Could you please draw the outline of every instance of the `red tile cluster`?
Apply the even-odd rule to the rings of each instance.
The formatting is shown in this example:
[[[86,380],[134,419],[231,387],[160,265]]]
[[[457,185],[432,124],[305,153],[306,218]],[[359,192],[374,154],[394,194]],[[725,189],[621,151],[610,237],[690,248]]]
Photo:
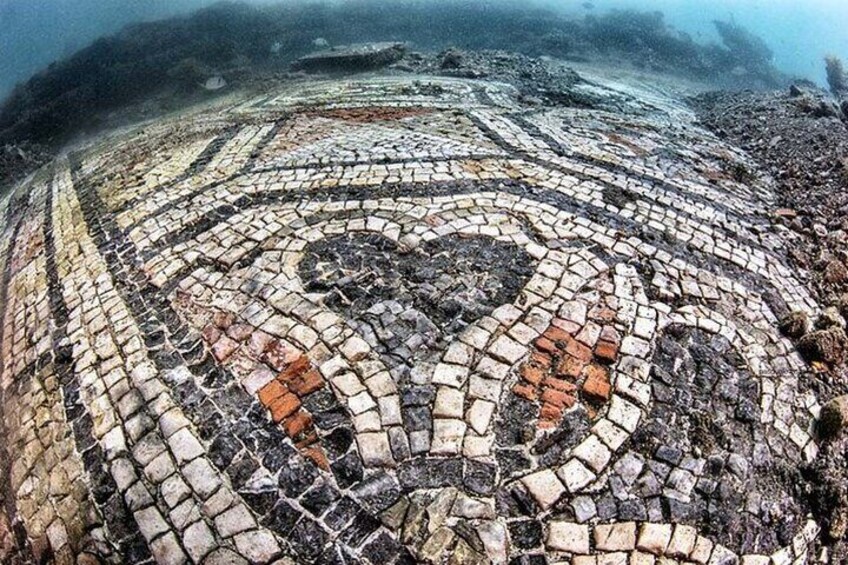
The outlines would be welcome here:
[[[321,468],[328,469],[329,465],[326,455],[317,443],[319,439],[310,414],[302,405],[303,398],[325,386],[323,377],[306,354],[289,343],[274,337],[247,324],[237,323],[232,313],[218,312],[202,332],[203,338],[209,345],[213,355],[219,363],[224,364],[230,361],[237,363],[235,356],[237,352],[244,353],[248,358],[266,365],[272,377],[258,390],[258,397],[263,406],[268,410],[273,421],[280,425],[304,455],[312,460]]]
[[[557,427],[565,412],[580,399],[593,419],[598,409],[610,399],[611,389],[609,366],[615,363],[620,345],[620,335],[610,323],[615,314],[603,308],[592,319],[582,326],[564,319],[555,318],[544,333],[534,341],[535,349],[528,360],[520,369],[521,380],[513,387],[514,393],[528,400],[541,402],[538,427],[544,429]]]

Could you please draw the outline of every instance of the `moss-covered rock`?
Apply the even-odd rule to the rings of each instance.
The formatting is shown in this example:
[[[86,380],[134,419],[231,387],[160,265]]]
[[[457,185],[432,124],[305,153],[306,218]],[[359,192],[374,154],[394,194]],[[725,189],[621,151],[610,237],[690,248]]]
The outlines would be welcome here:
[[[829,439],[837,437],[843,434],[848,424],[848,395],[844,395],[834,399],[829,402],[822,408],[818,426],[821,437]]]
[[[786,336],[793,339],[799,339],[811,330],[811,323],[809,318],[806,313],[799,311],[794,311],[787,315],[780,321],[779,328],[781,332]]]
[[[846,350],[848,346],[848,337],[843,329],[838,327],[832,327],[827,329],[815,331],[807,334],[800,339],[797,345],[798,350],[805,359],[809,362],[825,363],[831,366],[839,365],[845,360]]]

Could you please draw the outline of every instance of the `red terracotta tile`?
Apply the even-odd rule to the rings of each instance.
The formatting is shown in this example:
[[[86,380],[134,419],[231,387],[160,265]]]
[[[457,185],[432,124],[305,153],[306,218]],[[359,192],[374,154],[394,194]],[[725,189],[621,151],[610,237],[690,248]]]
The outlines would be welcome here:
[[[305,355],[301,354],[282,371],[278,377],[283,382],[287,383],[300,375],[308,369],[310,365],[310,359]]]
[[[530,365],[526,364],[522,367],[521,372],[522,376],[525,380],[533,385],[537,385],[541,382],[547,372],[537,367]]]
[[[595,349],[595,356],[602,362],[608,364],[613,364],[616,360],[618,354],[619,346],[611,342],[605,341],[599,341]]]
[[[590,365],[586,371],[586,379],[582,387],[582,391],[588,400],[598,403],[604,403],[609,400],[611,393],[611,385],[608,371],[602,367],[595,365]]]
[[[557,375],[561,377],[567,377],[572,379],[576,379],[581,375],[586,364],[587,363],[571,355],[564,354],[557,365]]]
[[[555,389],[567,393],[572,393],[576,391],[577,387],[574,383],[561,379],[551,377],[547,377],[543,382],[543,386],[549,388]]]
[[[540,421],[539,423],[540,427],[553,427],[557,425],[561,419],[563,414],[562,408],[546,402],[541,408],[539,417]]]
[[[552,356],[549,354],[542,351],[533,351],[529,361],[534,365],[543,369],[547,369],[551,367],[552,361]]]
[[[303,449],[317,442],[319,438],[314,428],[305,432],[295,444],[298,449]]]
[[[312,425],[312,419],[310,415],[304,411],[300,410],[285,420],[283,425],[287,435],[293,439],[296,439]]]
[[[559,354],[560,350],[556,343],[544,337],[539,337],[535,342],[536,348],[542,351],[555,355]]]
[[[275,399],[269,406],[273,420],[278,423],[291,415],[300,408],[301,404],[299,398],[290,392]]]
[[[314,446],[303,449],[302,452],[304,456],[312,461],[320,468],[326,471],[330,471],[330,465],[327,456],[321,448],[317,446]]]
[[[526,384],[522,384],[520,383],[513,386],[513,393],[520,397],[534,402],[537,398],[537,394],[536,389]]]
[[[572,336],[564,330],[555,326],[551,326],[543,333],[543,337],[544,337],[556,343],[566,345],[572,338]]]
[[[299,396],[303,397],[321,388],[324,384],[324,380],[319,371],[313,368],[301,374],[289,382],[289,386],[290,390]]]
[[[288,391],[285,385],[276,380],[272,380],[259,390],[259,400],[265,407],[269,407],[276,399],[281,397],[287,393]]]
[[[574,397],[566,393],[552,388],[548,388],[542,393],[541,398],[543,402],[551,404],[560,408],[569,408],[575,404],[576,400]]]
[[[567,352],[579,360],[587,363],[591,361],[593,355],[592,350],[585,345],[579,342],[573,340],[568,345]]]

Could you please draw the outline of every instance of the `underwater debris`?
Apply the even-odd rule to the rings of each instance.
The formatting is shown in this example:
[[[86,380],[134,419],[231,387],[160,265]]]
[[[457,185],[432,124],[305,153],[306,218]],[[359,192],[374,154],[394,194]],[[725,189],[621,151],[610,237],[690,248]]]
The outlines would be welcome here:
[[[588,108],[606,106],[613,104],[613,98],[599,98],[587,90],[576,88],[585,83],[578,73],[566,66],[554,64],[547,60],[499,50],[467,51],[452,48],[439,54],[429,54],[412,58],[408,57],[403,60],[404,68],[420,74],[479,79],[485,77],[513,84],[520,91],[520,99],[525,103],[532,105],[566,106]]]
[[[812,328],[812,324],[806,313],[802,311],[793,311],[782,319],[779,324],[779,330],[786,336],[793,339],[799,339],[809,332]]]
[[[780,84],[780,80],[772,64],[774,56],[773,52],[764,41],[736,23],[716,20],[713,23],[724,45],[727,49],[729,57],[733,66],[731,72],[740,78],[748,75],[763,82],[766,86],[775,87]]]
[[[818,330],[810,333],[801,338],[797,344],[798,351],[807,360],[812,363],[824,363],[832,367],[838,366],[845,360],[846,350],[848,346],[848,338],[842,328],[832,327],[825,330]]]
[[[817,290],[824,304],[841,307],[843,315],[848,314],[848,300],[842,302],[842,297],[848,290],[848,280],[845,276],[845,244],[848,231],[848,190],[848,129],[841,120],[831,94],[811,83],[795,82],[795,88],[770,92],[728,92],[703,94],[692,100],[701,121],[718,135],[739,145],[767,169],[779,186],[774,222],[795,233],[797,245],[789,252],[795,266],[811,274],[811,283]]]
[[[773,53],[769,47],[759,38],[735,23],[716,20],[713,23],[724,44],[732,53],[736,54],[741,61],[747,61],[753,63],[758,66],[770,62],[773,58]]]
[[[188,92],[197,89],[198,85],[202,87],[208,78],[214,74],[213,69],[199,60],[195,57],[187,57],[177,63],[167,71],[167,77],[176,83],[178,89],[184,92]]]
[[[228,85],[225,79],[219,75],[208,78],[202,85],[205,90],[210,91],[216,91],[222,89]]]
[[[842,61],[837,57],[832,55],[825,57],[827,80],[832,92],[835,94],[845,91],[848,87],[848,82]]]
[[[637,68],[698,78],[731,88],[772,88],[783,84],[787,79],[772,65],[772,52],[762,39],[734,23],[719,21],[714,22],[723,44],[700,44],[688,35],[668,25],[662,12],[616,9],[602,15],[587,15],[579,26],[557,26],[567,31],[568,39],[556,40],[556,34],[540,35],[539,44],[571,59],[607,58],[618,64],[627,63]]]
[[[662,12],[643,12],[635,10],[613,10],[602,16],[586,16],[586,40],[602,54],[630,61],[636,67],[658,71],[678,69],[697,74],[704,74],[708,72],[699,55],[699,47],[689,38],[673,32],[666,24]]]
[[[445,51],[441,54],[441,58],[440,69],[457,69],[461,67],[463,63],[462,53],[454,48],[452,48]]]
[[[848,79],[841,59],[832,55],[828,55],[825,59],[827,81],[832,93],[839,98],[848,96]]]
[[[844,395],[836,398],[827,403],[822,409],[819,425],[822,437],[832,438],[836,437],[848,427],[848,395]]]
[[[292,69],[310,72],[324,71],[328,72],[369,70],[387,66],[400,60],[406,51],[405,44],[396,42],[382,42],[334,47],[328,51],[324,50],[306,55],[295,61],[292,65]]]
[[[4,194],[3,188],[11,185],[48,161],[53,157],[52,152],[45,146],[29,142],[22,142],[0,146],[0,197]]]

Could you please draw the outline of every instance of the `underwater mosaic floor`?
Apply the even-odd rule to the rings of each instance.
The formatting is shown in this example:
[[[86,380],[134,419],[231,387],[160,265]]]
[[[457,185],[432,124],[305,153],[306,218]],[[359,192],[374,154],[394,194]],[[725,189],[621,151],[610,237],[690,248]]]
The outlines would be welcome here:
[[[218,111],[170,119],[68,155],[31,180],[25,202],[3,202],[4,231],[0,240],[3,431],[0,435],[0,550],[10,562],[53,557],[57,562],[262,563],[371,563],[776,564],[803,563],[819,530],[795,495],[791,469],[818,454],[812,430],[819,402],[799,378],[805,364],[775,326],[790,309],[816,313],[817,307],[784,259],[785,242],[765,228],[772,201],[769,183],[758,178],[741,185],[728,172],[747,158],[697,126],[687,107],[659,93],[612,83],[594,87],[612,102],[609,110],[525,107],[510,86],[480,81],[376,78],[304,84]]]

